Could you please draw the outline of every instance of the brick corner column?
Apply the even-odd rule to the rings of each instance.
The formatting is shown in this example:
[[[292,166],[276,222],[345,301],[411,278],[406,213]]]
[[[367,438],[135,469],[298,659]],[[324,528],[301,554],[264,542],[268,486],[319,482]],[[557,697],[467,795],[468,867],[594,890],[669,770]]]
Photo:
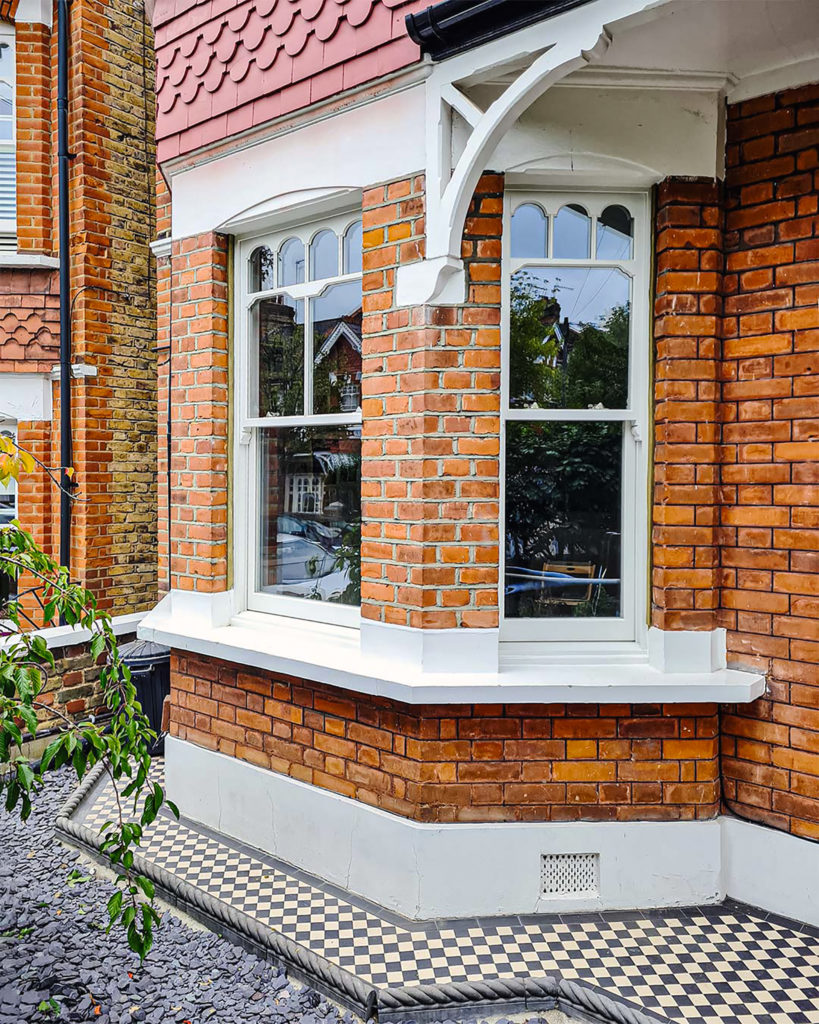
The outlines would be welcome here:
[[[652,551],[652,624],[663,629],[712,630],[717,624],[720,579],[719,558],[721,431],[721,346],[723,303],[723,208],[721,184],[712,180],[670,178],[659,184],[657,195],[656,226],[656,285],[654,315],[655,368],[655,434]]]
[[[371,188],[364,193],[363,403],[362,490],[362,615],[370,620],[425,629],[498,627],[497,593],[499,556],[500,275],[503,176],[486,173],[479,183],[467,217],[462,246],[469,295],[464,305],[396,308],[394,290],[397,267],[424,258],[424,181],[418,177]]]
[[[226,236],[211,232],[173,242],[171,257],[171,283],[172,325],[170,338],[172,425],[171,473],[170,588],[205,593],[223,592],[228,586],[227,540],[228,494],[227,479],[228,407],[228,242]]]

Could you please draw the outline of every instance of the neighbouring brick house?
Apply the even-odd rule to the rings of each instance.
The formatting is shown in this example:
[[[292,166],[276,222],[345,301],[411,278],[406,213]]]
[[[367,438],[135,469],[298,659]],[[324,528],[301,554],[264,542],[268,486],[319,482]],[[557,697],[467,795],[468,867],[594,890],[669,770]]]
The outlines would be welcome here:
[[[68,141],[70,149],[70,270],[73,464],[77,498],[71,516],[71,570],[116,618],[118,631],[133,633],[139,613],[151,607],[156,598],[156,385],[155,278],[149,244],[154,236],[154,178],[153,33],[143,4],[126,5],[100,0],[71,4],[69,34]],[[57,7],[47,0],[11,0],[0,5],[0,361],[0,430],[10,432],[59,478],[60,456],[59,397],[59,251],[57,165]],[[44,469],[38,469],[0,497],[0,519],[18,518],[50,555],[59,556],[60,496]],[[73,646],[62,651],[72,672],[64,676],[60,699],[76,712],[97,705],[93,666],[84,663],[73,636]],[[62,648],[65,629],[48,632],[49,643]],[[33,620],[40,621],[36,604],[29,605]]]
[[[160,344],[169,345],[169,372],[160,372],[160,409],[171,410],[170,466],[160,470],[160,546],[166,595],[139,630],[173,648],[167,786],[184,813],[412,917],[703,903],[729,895],[819,923],[815,884],[819,830],[819,210],[819,10],[809,0],[545,0],[527,5],[403,0],[244,0],[229,4],[159,0],[155,13],[158,100]],[[581,885],[546,897],[540,874],[547,853],[590,868]],[[344,363],[319,358],[334,331],[349,338]]]

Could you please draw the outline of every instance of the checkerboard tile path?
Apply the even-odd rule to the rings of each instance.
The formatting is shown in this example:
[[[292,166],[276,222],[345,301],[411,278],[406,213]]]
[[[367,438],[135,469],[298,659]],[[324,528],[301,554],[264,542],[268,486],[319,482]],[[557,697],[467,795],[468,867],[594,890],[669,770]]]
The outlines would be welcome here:
[[[407,921],[224,836],[163,812],[144,837],[141,853],[148,860],[375,987],[385,989],[554,974],[591,987],[663,1020],[714,1024],[819,1024],[819,933],[738,904],[659,911],[424,922]],[[79,811],[84,825],[95,830],[113,815],[114,795],[109,782],[100,783]]]

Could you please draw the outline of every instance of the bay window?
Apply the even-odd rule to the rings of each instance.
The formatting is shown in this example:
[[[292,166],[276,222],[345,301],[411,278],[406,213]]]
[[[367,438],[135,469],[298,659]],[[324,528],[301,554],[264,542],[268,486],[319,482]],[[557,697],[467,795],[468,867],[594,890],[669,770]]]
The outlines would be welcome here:
[[[360,219],[351,214],[276,235],[242,241],[237,247],[241,317],[237,355],[241,442],[246,451],[244,466],[247,525],[238,545],[250,609],[344,624],[358,622],[360,600],[361,312],[362,229]]]
[[[504,523],[502,637],[509,640],[626,641],[637,640],[646,587],[645,562],[647,492],[644,447],[648,400],[647,199],[642,195],[574,194],[511,192],[507,198],[504,263],[503,490]]]

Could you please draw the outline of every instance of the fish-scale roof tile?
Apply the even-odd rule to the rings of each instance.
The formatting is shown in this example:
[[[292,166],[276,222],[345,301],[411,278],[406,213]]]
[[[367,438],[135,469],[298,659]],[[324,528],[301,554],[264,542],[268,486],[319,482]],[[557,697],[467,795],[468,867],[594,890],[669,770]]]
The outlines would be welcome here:
[[[158,0],[155,16],[157,51],[158,134],[161,159],[191,150],[214,139],[214,126],[206,124],[211,117],[228,115],[225,124],[251,126],[347,88],[419,60],[419,50],[404,33],[404,14],[426,7],[430,0]],[[228,116],[245,107],[249,109],[240,117]],[[172,136],[185,136],[171,145]]]

